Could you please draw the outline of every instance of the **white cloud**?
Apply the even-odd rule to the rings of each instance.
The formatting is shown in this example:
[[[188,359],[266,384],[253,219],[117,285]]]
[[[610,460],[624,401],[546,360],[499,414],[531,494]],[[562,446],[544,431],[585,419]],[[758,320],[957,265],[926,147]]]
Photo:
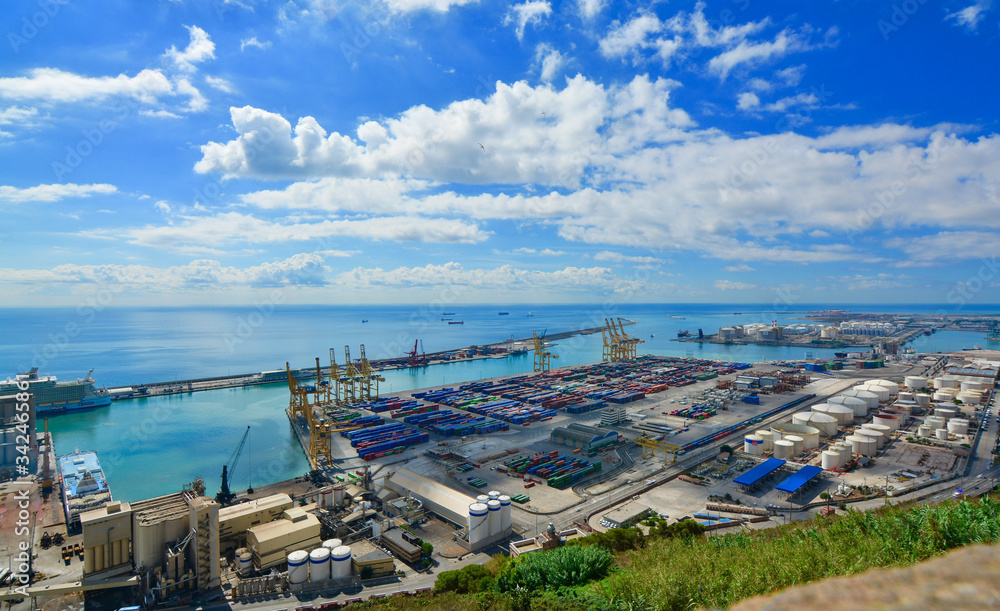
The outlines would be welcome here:
[[[35,108],[12,106],[0,110],[0,125],[11,125],[24,126],[33,123],[38,114],[38,110]]]
[[[455,6],[459,7],[478,2],[478,0],[385,0],[386,4],[393,12],[400,13],[407,13],[422,10],[432,10],[440,12],[445,12],[449,11],[451,7]]]
[[[743,273],[757,271],[745,263],[736,265],[723,267],[723,270],[729,272],[734,272]]]
[[[978,26],[984,15],[991,7],[991,0],[980,0],[965,8],[945,16],[947,20],[954,21],[955,27],[963,27],[973,32],[977,30]]]
[[[35,202],[53,202],[71,198],[83,198],[95,195],[104,195],[116,193],[117,189],[114,185],[106,184],[92,184],[82,185],[69,183],[67,184],[46,184],[21,189],[10,186],[0,186],[0,200],[12,203]]]
[[[988,259],[992,262],[996,259],[1000,243],[1000,232],[980,231],[942,231],[935,234],[904,239],[894,238],[886,244],[905,253],[906,257],[899,265],[900,267],[915,266],[931,266],[958,260]],[[995,223],[990,224],[996,228]]]
[[[255,36],[241,40],[240,47],[241,52],[248,48],[255,48],[265,50],[272,46],[272,41],[261,41]]]
[[[603,10],[606,0],[577,0],[578,11],[581,17],[585,20],[590,20]]]
[[[535,63],[540,66],[539,70],[541,80],[545,82],[551,82],[562,68],[566,61],[565,56],[560,52],[547,43],[541,43],[536,47],[535,58]]]
[[[542,22],[542,20],[552,14],[552,8],[550,3],[546,0],[530,0],[521,4],[513,5],[503,20],[505,25],[515,24],[515,30],[518,40],[522,39],[526,25],[531,24],[536,25]]]
[[[178,119],[182,116],[166,110],[154,110],[144,109],[139,111],[140,116],[147,116],[155,118],[167,118]]]
[[[783,69],[776,72],[776,76],[783,81],[786,86],[795,87],[800,83],[805,73],[806,69],[806,65],[799,65]]]
[[[222,78],[214,77],[206,74],[205,79],[206,83],[213,88],[228,93],[235,93],[235,87],[228,81]]]
[[[782,98],[772,103],[763,106],[763,109],[772,112],[785,112],[791,109],[796,108],[812,109],[820,107],[820,98],[814,93],[801,93],[794,96]]]
[[[743,40],[737,46],[726,51],[711,59],[708,63],[709,70],[717,74],[721,80],[725,80],[731,71],[735,68],[742,65],[754,66],[781,58],[790,53],[808,50],[810,46],[801,34],[785,29],[778,33],[774,40],[765,42],[751,42]]]
[[[118,95],[130,97],[145,103],[155,103],[159,97],[174,94],[173,86],[169,80],[161,71],[146,69],[131,77],[121,74],[116,77],[86,77],[52,68],[37,68],[28,71],[28,76],[0,78],[0,97],[11,99],[28,100],[33,99],[60,102],[100,101],[109,97]]]
[[[737,281],[719,280],[714,282],[714,286],[718,289],[724,291],[729,290],[749,290],[757,288],[757,285]]]
[[[171,212],[171,208],[168,202],[164,200],[160,200],[155,203],[153,207],[163,214],[169,215]]]
[[[543,249],[538,249],[526,247],[520,247],[509,251],[504,251],[496,249],[492,250],[493,254],[502,255],[519,254],[523,254],[541,256],[563,256],[567,254],[565,251],[559,251],[547,248]]]
[[[738,97],[738,108],[742,110],[756,110],[760,105],[760,99],[754,92],[743,92]]]
[[[186,72],[195,70],[194,64],[203,62],[208,59],[213,59],[215,55],[215,45],[205,31],[197,26],[185,26],[190,34],[190,41],[184,51],[180,51],[173,45],[165,52],[164,57],[171,61],[179,69]]]
[[[648,13],[641,13],[624,23],[616,22],[606,35],[599,43],[599,48],[603,56],[610,59],[623,59],[628,57],[638,50],[649,48],[654,45],[649,36],[659,33],[663,28],[663,24],[656,15]]]
[[[594,260],[599,261],[627,262],[646,264],[662,263],[661,259],[656,257],[644,256],[630,256],[615,252],[609,251],[602,251],[593,255]]]

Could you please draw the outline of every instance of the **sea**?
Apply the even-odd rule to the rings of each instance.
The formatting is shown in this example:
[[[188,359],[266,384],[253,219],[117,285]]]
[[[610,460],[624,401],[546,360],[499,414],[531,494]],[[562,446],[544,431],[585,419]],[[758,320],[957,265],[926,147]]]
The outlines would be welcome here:
[[[35,367],[64,381],[83,377],[92,368],[98,385],[113,388],[135,384],[248,373],[314,365],[316,357],[326,366],[331,347],[342,366],[346,347],[356,359],[363,344],[368,360],[402,356],[414,349],[430,352],[532,337],[603,326],[606,317],[631,321],[625,332],[643,340],[638,353],[750,362],[830,357],[833,350],[747,345],[721,345],[674,341],[679,331],[715,333],[720,327],[753,322],[787,324],[802,322],[809,311],[837,308],[857,312],[954,314],[954,306],[927,305],[735,304],[628,304],[612,301],[585,305],[467,305],[442,303],[414,305],[340,306],[272,304],[241,307],[161,307],[0,308],[0,374],[11,375]],[[289,394],[285,383],[112,402],[110,407],[49,417],[48,424],[58,454],[82,450],[97,451],[116,500],[135,501],[174,492],[201,476],[213,495],[220,485],[222,465],[229,463],[248,425],[251,433],[231,480],[235,490],[294,478],[310,468],[284,413]],[[532,371],[531,353],[500,359],[484,359],[383,372],[382,395]],[[550,350],[558,356],[552,366],[577,365],[601,361],[602,337],[599,333],[556,340]],[[948,351],[988,344],[982,333],[954,331],[919,337],[913,345],[921,352]],[[982,305],[964,307],[965,314],[996,314],[1000,305]]]

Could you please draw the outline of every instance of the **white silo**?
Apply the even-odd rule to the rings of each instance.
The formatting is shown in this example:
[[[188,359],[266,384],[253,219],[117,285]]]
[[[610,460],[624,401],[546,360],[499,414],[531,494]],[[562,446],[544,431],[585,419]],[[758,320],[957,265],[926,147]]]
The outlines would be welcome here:
[[[757,430],[753,433],[759,436],[763,439],[763,449],[765,452],[769,451],[773,451],[773,446],[775,439],[775,435],[772,431],[766,430],[760,429],[762,430]]]
[[[477,502],[469,506],[468,527],[468,540],[471,546],[475,547],[480,542],[489,536],[488,518],[489,510],[486,504]]]
[[[875,455],[877,451],[877,442],[873,439],[859,435],[851,435],[846,438],[846,441],[850,442],[852,446],[852,453],[870,457]]]
[[[309,582],[315,582],[328,581],[331,577],[331,550],[325,547],[319,547],[311,552],[309,556],[310,575]]]
[[[870,380],[868,384],[875,384],[887,388],[889,392],[891,397],[897,396],[899,392],[899,386],[897,382],[882,379]]]
[[[345,487],[337,485],[333,489],[333,502],[335,506],[340,506],[344,504],[345,496]]]
[[[922,393],[915,394],[915,400],[918,405],[923,408],[929,408],[931,401],[931,395],[926,394]]]
[[[949,440],[949,434],[947,428],[939,428],[935,430],[935,435],[936,439],[941,440]]]
[[[488,492],[488,499],[491,500],[498,500],[501,493],[498,491],[494,490]]]
[[[238,570],[245,573],[253,569],[252,560],[253,556],[251,552],[245,549],[241,549],[236,552]]]
[[[830,470],[840,466],[840,453],[830,450],[824,450],[821,455],[821,467],[825,470]]]
[[[476,503],[480,503],[485,505],[491,499],[486,495],[478,495],[476,499]]]
[[[947,429],[949,433],[957,435],[967,435],[969,430],[969,420],[958,418],[954,418],[948,422]]]
[[[880,402],[885,402],[889,400],[891,395],[889,389],[880,385],[869,383],[853,387],[858,390],[866,391],[875,394]]]
[[[851,444],[845,441],[834,445],[831,449],[839,453],[840,457],[840,461],[839,466],[846,466],[852,458],[853,448]]]
[[[751,455],[758,456],[762,455],[764,450],[763,439],[760,435],[752,434],[744,436],[744,452]]]
[[[811,426],[818,429],[822,435],[827,437],[836,436],[838,429],[838,422],[836,418],[830,414],[815,412],[801,412],[793,415],[792,422],[796,424]]]
[[[849,396],[842,394],[828,399],[828,403],[843,405],[849,408],[853,411],[855,417],[862,417],[866,415],[868,410],[868,401],[857,396]],[[877,396],[875,400],[877,405]]]
[[[929,426],[933,429],[944,428],[946,423],[945,418],[938,416],[928,416],[924,418],[924,424]]]
[[[815,405],[811,408],[813,412],[828,415],[834,418],[839,426],[846,425],[853,421],[855,414],[854,409],[846,405],[831,403],[824,403]]]
[[[305,583],[308,579],[308,571],[309,553],[302,550],[298,550],[290,553],[287,557],[289,583],[295,585]]]
[[[904,379],[904,383],[907,388],[911,389],[916,390],[927,387],[928,381],[926,377],[918,376],[906,376]]]
[[[792,456],[798,456],[803,452],[804,448],[804,439],[797,435],[784,435],[783,440],[793,443]]]
[[[341,539],[330,539],[323,542],[322,546],[331,550],[331,551],[344,544]]]
[[[986,390],[985,384],[979,381],[967,380],[960,382],[960,390],[981,391]]]
[[[926,424],[922,424],[918,426],[917,433],[917,437],[927,438],[931,437],[934,429],[930,426]]]
[[[781,439],[774,442],[774,449],[773,454],[774,458],[787,460],[793,456],[794,444],[790,441],[783,439]]]
[[[899,417],[893,414],[884,413],[882,414],[877,414],[873,416],[873,423],[875,423],[886,426],[890,432],[893,431],[899,430],[901,426]]]
[[[499,500],[491,500],[487,503],[488,513],[487,526],[488,532],[488,536],[491,537],[499,533],[500,529],[501,519],[500,520],[501,506]]]
[[[915,401],[913,392],[909,392],[901,391],[896,399],[901,402],[913,402]]]
[[[343,545],[331,551],[330,565],[331,575],[332,579],[343,579],[350,578],[351,574],[352,559],[351,557],[352,551],[350,546]]]
[[[886,439],[885,435],[881,432],[876,430],[861,428],[855,431],[854,435],[869,438],[876,442],[876,448],[880,449],[885,445]]]
[[[511,498],[507,495],[502,495],[498,498],[501,505],[501,533],[511,528]]]

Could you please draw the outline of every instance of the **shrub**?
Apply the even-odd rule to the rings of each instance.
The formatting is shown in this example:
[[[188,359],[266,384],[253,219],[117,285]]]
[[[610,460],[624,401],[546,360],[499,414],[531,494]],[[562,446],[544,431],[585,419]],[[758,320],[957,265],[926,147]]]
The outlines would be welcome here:
[[[608,550],[595,546],[567,546],[546,552],[537,552],[520,557],[517,561],[509,564],[497,580],[496,585],[501,592],[511,592],[521,588],[530,591],[580,586],[592,580],[604,578],[609,572],[613,564],[612,554]]]
[[[452,591],[461,594],[475,593],[479,592],[485,578],[491,577],[491,573],[482,565],[470,565],[458,570],[446,571],[439,574],[435,582],[434,589],[438,592]]]

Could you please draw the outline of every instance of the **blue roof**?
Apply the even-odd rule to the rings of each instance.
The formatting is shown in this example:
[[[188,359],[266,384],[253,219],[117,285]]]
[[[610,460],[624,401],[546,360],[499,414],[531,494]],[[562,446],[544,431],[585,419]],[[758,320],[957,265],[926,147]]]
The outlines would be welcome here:
[[[822,472],[822,468],[815,466],[806,466],[801,469],[777,485],[776,489],[783,492],[794,493],[812,479]]]
[[[108,491],[108,486],[102,469],[95,452],[76,452],[76,453],[63,456],[58,459],[59,467],[62,476],[67,498],[72,498],[84,494],[94,494]],[[79,483],[87,471],[94,477],[96,486],[85,490],[78,490]]]
[[[784,465],[786,461],[781,459],[771,458],[766,461],[734,479],[734,483],[745,486],[752,486],[760,481]]]

